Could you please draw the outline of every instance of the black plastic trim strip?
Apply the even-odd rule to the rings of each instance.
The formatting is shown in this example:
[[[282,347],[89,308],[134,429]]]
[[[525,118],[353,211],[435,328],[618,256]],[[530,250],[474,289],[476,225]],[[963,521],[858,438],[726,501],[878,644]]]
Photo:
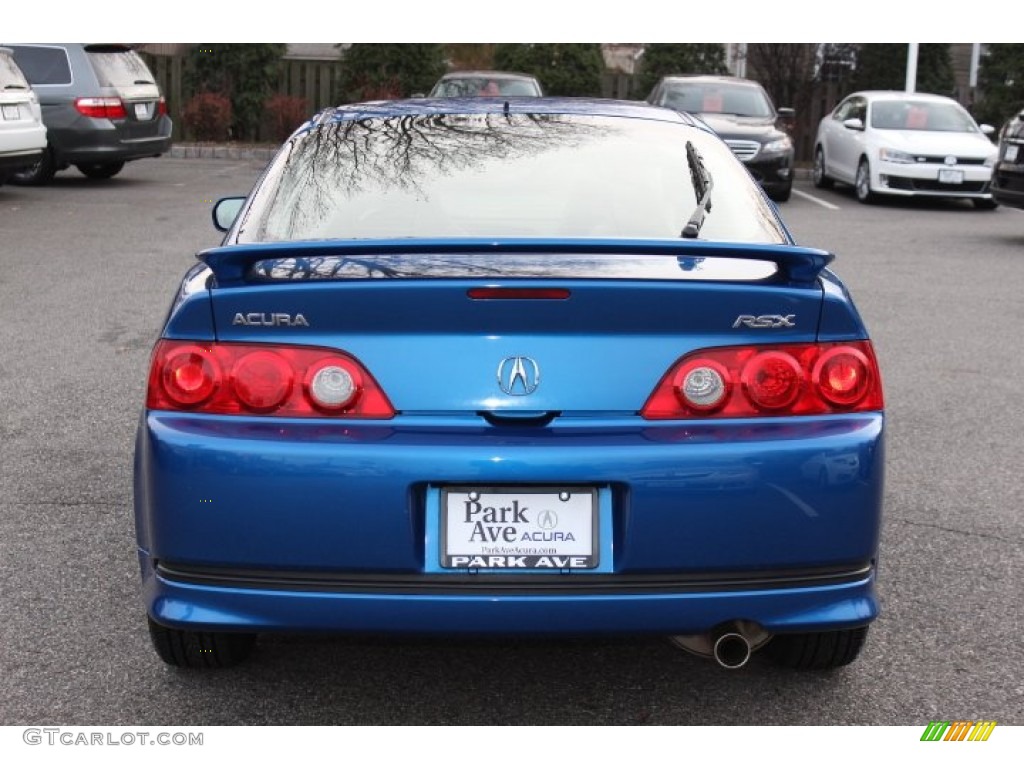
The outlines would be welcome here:
[[[482,573],[428,574],[373,574],[234,569],[157,562],[155,569],[158,576],[168,581],[227,588],[348,593],[415,594],[458,594],[493,593],[515,595],[585,595],[673,593],[724,591],[768,590],[836,585],[863,580],[872,573],[872,563],[830,568],[723,573],[651,574],[504,574]]]

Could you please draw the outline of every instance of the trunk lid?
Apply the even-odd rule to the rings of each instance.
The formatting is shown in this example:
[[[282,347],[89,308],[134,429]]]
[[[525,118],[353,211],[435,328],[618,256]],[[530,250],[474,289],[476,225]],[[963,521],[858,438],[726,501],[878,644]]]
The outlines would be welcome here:
[[[201,254],[217,276],[211,295],[216,337],[220,341],[321,346],[340,349],[358,358],[377,380],[397,410],[407,413],[479,412],[527,417],[556,413],[636,413],[674,361],[694,349],[755,343],[788,343],[815,340],[821,315],[822,289],[815,275],[832,257],[827,253],[788,246],[728,246],[670,241],[528,243],[520,241],[429,244],[394,241],[387,243],[313,243],[226,247]]]

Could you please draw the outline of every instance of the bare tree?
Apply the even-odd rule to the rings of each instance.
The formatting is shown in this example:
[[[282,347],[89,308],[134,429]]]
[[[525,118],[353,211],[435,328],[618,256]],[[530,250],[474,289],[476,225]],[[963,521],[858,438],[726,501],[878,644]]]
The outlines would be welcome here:
[[[790,107],[796,109],[798,114],[805,112],[810,106],[818,46],[814,44],[758,43],[749,45],[747,49],[748,72],[752,78],[758,80],[769,93],[777,107]]]

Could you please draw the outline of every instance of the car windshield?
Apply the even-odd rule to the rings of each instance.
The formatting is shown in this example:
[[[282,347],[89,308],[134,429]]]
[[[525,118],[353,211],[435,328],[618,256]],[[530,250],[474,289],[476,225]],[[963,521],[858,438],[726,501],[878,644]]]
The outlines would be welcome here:
[[[702,238],[733,241],[786,242],[785,233],[746,171],[713,135],[680,123],[570,114],[454,114],[396,115],[332,121],[292,138],[274,161],[239,225],[238,240],[248,242],[338,238],[593,237],[679,238],[697,203],[685,147],[689,140],[695,145],[714,181],[713,207],[699,233]]]
[[[958,105],[950,103],[940,103],[916,100],[888,100],[874,102],[871,107],[870,124],[872,128],[886,130],[905,130],[951,132],[978,132],[978,128],[969,114]]]
[[[140,84],[151,84],[155,82],[152,74],[145,63],[135,51],[126,49],[99,50],[90,48],[87,54],[97,74],[100,84],[104,86],[121,87]]]
[[[772,106],[762,91],[757,87],[712,83],[695,83],[691,84],[671,84],[667,86],[659,104],[680,111],[695,113],[713,113],[730,114],[747,117],[772,117],[775,113]]]
[[[9,53],[5,51],[0,51],[0,91],[7,88],[18,89],[28,89],[29,85],[27,81]]]
[[[541,96],[540,92],[534,80],[523,78],[491,77],[482,76],[478,77],[454,78],[445,79],[438,83],[429,95],[433,97],[509,96]]]

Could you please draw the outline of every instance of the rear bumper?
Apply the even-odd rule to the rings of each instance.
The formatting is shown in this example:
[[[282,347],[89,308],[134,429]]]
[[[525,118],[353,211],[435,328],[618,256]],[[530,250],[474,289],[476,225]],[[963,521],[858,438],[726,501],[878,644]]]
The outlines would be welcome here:
[[[713,586],[698,590],[695,586],[654,588],[637,585],[628,590],[604,587],[533,590],[509,586],[500,590],[486,584],[426,588],[423,584],[402,590],[384,583],[355,590],[354,586],[315,589],[312,583],[301,588],[270,582],[259,585],[241,580],[234,585],[222,576],[218,584],[187,573],[164,568],[150,569],[144,556],[144,597],[149,616],[162,625],[184,629],[213,629],[237,631],[328,631],[350,633],[551,635],[698,634],[724,623],[741,619],[755,622],[771,633],[839,629],[865,625],[876,618],[878,610],[873,567],[839,573],[826,584],[772,587],[762,580],[760,588]]]
[[[48,138],[59,163],[72,165],[84,163],[113,163],[158,156],[170,151],[172,124],[166,115],[145,126],[133,125],[124,122],[78,116],[64,127],[49,127]]]
[[[0,153],[0,171],[9,172],[28,168],[41,160],[43,154],[42,150],[38,149],[8,153]]]
[[[821,630],[863,625],[877,616],[874,575],[882,499],[882,414],[705,424],[645,423],[635,417],[578,426],[510,429],[465,418],[409,419],[346,425],[319,420],[238,418],[150,412],[140,426],[136,455],[136,524],[147,612],[159,623],[174,627],[251,631],[437,632],[450,633],[701,633],[727,620],[753,620],[772,632]],[[604,489],[602,548],[612,566],[604,573],[497,574],[431,567],[428,549],[439,542],[428,489],[450,485],[587,485]]]

